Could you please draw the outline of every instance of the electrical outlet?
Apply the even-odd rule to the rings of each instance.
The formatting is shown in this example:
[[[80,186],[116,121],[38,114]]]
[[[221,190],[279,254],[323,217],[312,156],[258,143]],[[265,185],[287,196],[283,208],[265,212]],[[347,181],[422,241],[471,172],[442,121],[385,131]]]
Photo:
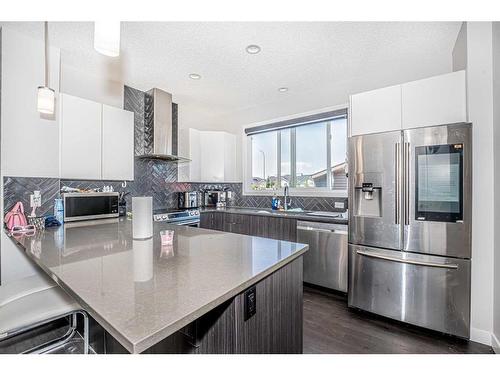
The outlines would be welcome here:
[[[30,207],[34,207],[37,208],[41,206],[41,192],[39,191],[34,191],[33,194],[30,195]]]
[[[344,209],[345,205],[344,206],[344,202],[334,202],[334,208],[340,209]]]
[[[254,286],[245,291],[244,294],[244,321],[245,321],[252,317],[256,312],[256,287]]]

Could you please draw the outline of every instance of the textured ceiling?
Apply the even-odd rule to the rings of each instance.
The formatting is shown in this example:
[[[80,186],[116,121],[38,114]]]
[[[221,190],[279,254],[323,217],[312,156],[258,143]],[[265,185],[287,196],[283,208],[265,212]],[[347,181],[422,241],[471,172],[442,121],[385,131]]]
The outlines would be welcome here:
[[[232,23],[122,22],[121,57],[108,59],[93,50],[93,24],[76,22],[50,23],[50,43],[61,48],[62,63],[87,72],[119,81],[143,90],[158,87],[173,93],[175,102],[179,102],[183,126],[223,128],[235,126],[339,104],[346,103],[348,94],[443,73],[451,70],[451,53],[460,26],[460,22],[368,22]],[[9,23],[2,24],[40,38],[42,27],[41,23]],[[246,54],[245,47],[250,44],[259,44],[263,50],[255,56]],[[189,73],[200,73],[203,79],[196,81],[188,78]],[[288,92],[280,93],[277,89],[283,86],[290,87]]]

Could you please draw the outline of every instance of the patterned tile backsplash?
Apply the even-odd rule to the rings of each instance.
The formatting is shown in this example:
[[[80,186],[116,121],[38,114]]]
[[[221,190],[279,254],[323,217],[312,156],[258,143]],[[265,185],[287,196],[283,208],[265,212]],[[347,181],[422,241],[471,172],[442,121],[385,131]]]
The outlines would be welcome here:
[[[4,210],[5,212],[9,211],[16,202],[21,201],[23,204],[26,212],[30,213],[30,195],[36,190],[40,191],[42,196],[42,206],[36,210],[36,214],[42,216],[53,212],[54,203],[54,199],[59,197],[60,184],[60,180],[56,178],[41,178],[19,177],[4,177]]]
[[[233,197],[229,204],[230,206],[243,207],[269,208],[271,204],[271,196],[256,196],[242,195],[242,183],[215,184],[179,182],[171,181],[171,175],[170,171],[175,163],[164,163],[153,161],[142,161],[141,170],[137,171],[136,163],[136,177],[134,181],[128,181],[124,188],[121,181],[65,180],[67,179],[45,178],[4,177],[4,207],[6,212],[18,201],[22,201],[25,206],[26,211],[29,211],[29,195],[35,190],[40,190],[42,195],[42,207],[38,209],[37,214],[45,215],[53,212],[54,199],[58,197],[60,188],[64,186],[86,189],[99,189],[107,185],[113,186],[114,190],[119,192],[123,191],[127,193],[126,197],[128,209],[131,209],[131,196],[153,196],[153,209],[177,209],[177,192],[215,188],[227,188],[233,192]],[[344,211],[334,207],[335,202],[343,202],[347,209],[347,198],[319,197],[294,197],[292,199],[292,206],[314,211]]]

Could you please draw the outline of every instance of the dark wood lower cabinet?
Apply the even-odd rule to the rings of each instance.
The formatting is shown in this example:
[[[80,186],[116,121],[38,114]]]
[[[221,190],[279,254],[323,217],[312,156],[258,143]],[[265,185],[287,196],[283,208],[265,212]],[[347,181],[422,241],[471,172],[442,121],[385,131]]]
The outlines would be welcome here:
[[[200,226],[201,228],[217,230],[223,231],[224,229],[224,213],[220,212],[205,212],[207,213],[202,213],[200,216]]]
[[[250,223],[249,216],[240,214],[228,213],[224,213],[223,216],[224,223],[223,226],[225,232],[237,233],[238,234],[250,235]]]
[[[256,285],[257,307],[256,314],[246,321],[244,319],[244,294],[238,295],[235,300],[236,320],[236,353],[279,353],[283,354],[290,353],[302,354],[302,325],[303,303],[302,272],[303,268],[302,257],[296,260]]]
[[[254,315],[245,320],[245,292],[241,293],[147,350],[143,353],[186,354],[230,354],[234,353],[243,354],[266,353],[302,353],[303,345],[303,331],[302,316],[303,312],[302,257],[299,257],[259,282],[255,284],[256,294],[256,309]],[[125,349],[108,333],[104,331],[104,353],[126,353]]]
[[[228,232],[255,236],[276,239],[289,241],[293,242],[296,241],[296,220],[282,217],[271,217],[259,215],[218,212],[201,212],[200,227],[208,229],[221,230]]]

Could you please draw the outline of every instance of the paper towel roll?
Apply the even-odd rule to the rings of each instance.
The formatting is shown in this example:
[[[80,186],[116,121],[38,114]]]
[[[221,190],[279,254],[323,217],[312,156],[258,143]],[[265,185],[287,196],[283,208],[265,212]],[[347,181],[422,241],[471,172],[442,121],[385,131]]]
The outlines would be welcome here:
[[[132,213],[133,235],[133,239],[145,239],[153,237],[153,224],[152,201],[152,197],[132,197]]]

